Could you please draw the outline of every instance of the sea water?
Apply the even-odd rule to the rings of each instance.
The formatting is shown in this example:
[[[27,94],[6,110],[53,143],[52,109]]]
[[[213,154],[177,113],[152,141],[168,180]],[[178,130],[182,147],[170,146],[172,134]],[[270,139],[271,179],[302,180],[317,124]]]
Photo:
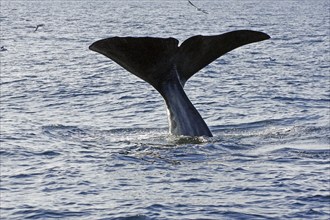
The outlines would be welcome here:
[[[1,110],[1,158],[0,219],[280,219],[330,219],[330,139],[330,61],[329,47],[330,37],[330,2],[326,0],[285,0],[191,1],[205,12],[199,11],[185,0],[97,1],[50,0],[22,1],[1,0]],[[272,39],[241,47],[221,57],[192,77],[186,84],[185,91],[214,134],[214,138],[182,138],[168,135],[167,115],[162,98],[152,87],[105,57],[89,50],[88,46],[98,39],[116,36],[136,36],[175,37],[181,42],[194,35],[213,35],[241,29],[261,31],[270,35]]]

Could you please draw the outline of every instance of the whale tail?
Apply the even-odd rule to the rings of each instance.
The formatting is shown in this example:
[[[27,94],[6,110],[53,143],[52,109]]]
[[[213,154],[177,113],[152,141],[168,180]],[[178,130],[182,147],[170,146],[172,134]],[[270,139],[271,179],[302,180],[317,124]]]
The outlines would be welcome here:
[[[246,30],[240,30],[212,36],[194,36],[188,39],[178,46],[179,42],[176,38],[132,37],[114,37],[101,40],[95,42],[89,48],[94,51],[103,54],[117,63],[130,72],[149,83],[159,91],[160,84],[174,76],[169,76],[171,68],[177,68],[178,76],[182,85],[192,76],[197,72],[221,56],[230,51],[241,46],[271,38],[266,34],[261,32]]]
[[[222,55],[240,46],[251,43],[268,39],[268,35],[261,32],[243,30],[212,36],[194,36],[186,40],[179,46],[179,40],[172,38],[132,37],[116,37],[99,40],[92,44],[89,48],[106,56],[114,61],[130,72],[152,85],[163,97],[167,105],[169,116],[170,133],[176,135],[199,136],[212,136],[208,127],[196,109],[185,94],[183,87],[187,80],[201,69]]]

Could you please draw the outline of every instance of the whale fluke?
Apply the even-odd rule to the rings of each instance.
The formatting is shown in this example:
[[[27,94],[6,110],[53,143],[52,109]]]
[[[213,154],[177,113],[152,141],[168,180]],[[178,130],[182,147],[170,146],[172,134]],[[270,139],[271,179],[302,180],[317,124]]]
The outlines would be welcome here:
[[[222,55],[234,49],[243,45],[268,39],[271,37],[261,32],[246,30],[240,30],[212,36],[194,36],[186,40],[179,47],[179,41],[174,38],[133,37],[114,37],[100,40],[93,43],[89,48],[108,57],[130,72],[152,85],[163,97],[167,106],[169,117],[170,133],[175,135],[198,136],[212,136],[208,127],[196,109],[185,94],[183,87],[188,79],[201,69]]]
[[[231,31],[225,34],[210,36],[204,36],[200,35],[194,36],[186,40],[178,47],[179,41],[174,38],[133,37],[115,37],[99,40],[92,44],[89,48],[94,51],[103,54],[117,63],[132,73],[151,84],[157,89],[157,83],[161,82],[174,64],[178,70],[179,77],[183,85],[192,76],[200,70],[221,56],[234,49],[247,44],[265,40],[271,38],[267,34],[260,32],[247,30]]]

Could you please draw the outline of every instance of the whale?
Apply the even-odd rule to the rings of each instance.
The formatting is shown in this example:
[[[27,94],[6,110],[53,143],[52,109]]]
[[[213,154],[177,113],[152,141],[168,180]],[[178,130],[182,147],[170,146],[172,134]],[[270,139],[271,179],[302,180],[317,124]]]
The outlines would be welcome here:
[[[212,137],[212,133],[204,120],[198,111],[189,99],[184,90],[185,83],[196,73],[208,65],[221,56],[235,49],[244,45],[265,40],[271,37],[267,34],[262,32],[250,30],[237,30],[222,34],[205,36],[201,35],[192,36],[184,41],[179,45],[179,41],[175,38],[143,37],[120,37],[116,36],[99,40],[90,45],[89,49],[107,57],[131,73],[150,84],[154,89],[158,91],[163,98],[165,102],[168,117],[169,131],[170,135],[197,137],[199,136]]]

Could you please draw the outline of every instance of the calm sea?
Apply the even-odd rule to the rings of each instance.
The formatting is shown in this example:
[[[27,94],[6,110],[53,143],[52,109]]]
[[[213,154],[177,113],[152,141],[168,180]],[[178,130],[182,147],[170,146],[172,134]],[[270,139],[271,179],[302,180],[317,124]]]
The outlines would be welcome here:
[[[0,214],[1,219],[165,219],[330,219],[330,4],[329,0],[283,0],[279,1],[263,0],[191,1],[207,12],[198,11],[185,0],[97,1],[48,0],[24,1],[1,0],[1,52],[0,153],[1,157]],[[195,75],[185,86],[186,92],[214,134],[213,138],[186,139],[169,136],[166,112],[162,98],[152,87],[101,55],[87,49],[96,40],[113,36],[139,36],[174,37],[182,41],[194,35],[212,35],[240,29],[248,29],[265,32],[271,36],[270,40],[244,46],[221,57]]]

